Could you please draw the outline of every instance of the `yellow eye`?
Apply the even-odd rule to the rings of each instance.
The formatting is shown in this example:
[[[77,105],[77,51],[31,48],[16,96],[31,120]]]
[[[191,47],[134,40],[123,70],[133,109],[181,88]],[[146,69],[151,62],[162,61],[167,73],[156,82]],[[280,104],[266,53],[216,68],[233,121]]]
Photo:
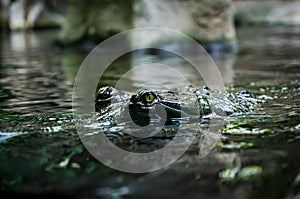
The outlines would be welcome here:
[[[147,94],[149,95],[145,95],[145,99],[147,103],[149,103],[153,102],[153,101],[155,98],[156,97],[152,94]]]

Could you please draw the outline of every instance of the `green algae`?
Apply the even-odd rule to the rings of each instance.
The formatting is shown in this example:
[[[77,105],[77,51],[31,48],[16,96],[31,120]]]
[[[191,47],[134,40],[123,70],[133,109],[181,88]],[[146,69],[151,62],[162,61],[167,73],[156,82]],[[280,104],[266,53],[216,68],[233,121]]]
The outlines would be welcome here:
[[[258,176],[262,174],[263,170],[264,169],[260,166],[253,165],[249,166],[248,166],[240,168],[241,167],[229,168],[224,170],[219,173],[219,177],[221,180],[222,181],[228,181],[243,180],[247,180]]]
[[[2,179],[1,184],[2,184],[9,187],[14,187],[21,186],[22,182],[22,177],[18,175],[16,177],[12,178],[6,178]]]
[[[2,99],[11,98],[13,96],[12,93],[7,90],[0,89],[0,99]]]
[[[226,144],[222,142],[218,142],[216,145],[217,147],[221,147],[222,149],[235,150],[246,149],[255,147],[254,146],[254,144],[250,142],[236,142],[230,141],[232,142],[226,143]]]
[[[253,129],[238,127],[240,128],[227,128],[223,129],[222,134],[225,135],[265,135],[274,134],[275,132],[274,130],[268,129],[253,128]]]
[[[92,162],[88,164],[84,171],[86,174],[90,174],[94,172],[97,168],[98,165],[96,163]]]
[[[300,171],[299,173],[295,178],[293,183],[295,186],[300,184]]]
[[[68,163],[70,163],[72,158],[77,155],[83,153],[83,148],[80,144],[80,146],[75,147],[77,148],[72,149],[70,153],[61,158],[57,163],[52,164],[45,169],[48,171],[50,171],[54,169],[64,169],[68,167],[69,165],[72,166]]]
[[[0,108],[0,125],[6,126],[15,125],[16,125],[21,122],[26,122],[31,121],[32,117],[28,116],[29,117],[21,117],[20,114],[14,112],[2,110]]]

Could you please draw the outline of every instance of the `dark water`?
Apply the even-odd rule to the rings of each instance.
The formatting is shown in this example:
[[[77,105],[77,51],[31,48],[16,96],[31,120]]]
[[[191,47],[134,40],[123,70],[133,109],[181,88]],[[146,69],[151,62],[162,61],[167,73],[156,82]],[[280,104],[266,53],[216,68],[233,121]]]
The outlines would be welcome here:
[[[16,32],[9,35],[1,35],[0,98],[0,188],[3,194],[18,194],[28,196],[51,193],[58,197],[99,198],[189,198],[299,198],[300,178],[300,155],[299,151],[300,115],[299,95],[300,89],[300,27],[251,27],[238,29],[239,50],[238,54],[226,54],[213,57],[222,74],[227,90],[234,92],[245,89],[262,99],[266,99],[264,103],[259,105],[255,113],[228,118],[229,123],[223,130],[224,140],[218,142],[213,153],[205,158],[198,158],[199,145],[193,145],[180,160],[163,170],[146,174],[131,174],[115,171],[101,164],[86,151],[77,135],[72,114],[72,87],[78,69],[87,54],[87,48],[61,49],[53,44],[57,32]],[[142,84],[148,80],[162,82],[168,88],[181,86],[184,82],[176,81],[171,74],[162,73],[154,78],[150,71],[146,68],[123,78],[126,83],[134,86]],[[189,81],[197,86],[203,86],[204,82],[186,62],[171,56],[164,58],[151,54],[142,59],[156,60],[172,67],[181,74],[185,75]],[[113,85],[130,69],[128,59],[125,57],[114,64],[103,78],[102,84]],[[148,78],[145,74],[150,74]]]

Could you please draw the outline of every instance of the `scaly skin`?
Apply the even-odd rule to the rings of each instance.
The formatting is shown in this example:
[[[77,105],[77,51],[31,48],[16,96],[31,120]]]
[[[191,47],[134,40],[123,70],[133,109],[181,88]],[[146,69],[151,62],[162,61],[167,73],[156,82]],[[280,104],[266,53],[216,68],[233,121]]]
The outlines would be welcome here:
[[[224,91],[212,91],[206,87],[198,89],[191,87],[186,87],[169,91],[161,91],[141,90],[137,93],[131,94],[119,91],[111,87],[101,87],[96,94],[96,111],[100,113],[102,119],[109,116],[112,117],[124,116],[124,112],[128,112],[132,120],[137,124],[141,126],[148,125],[152,120],[165,118],[165,124],[171,124],[179,120],[188,120],[197,118],[199,119],[206,115],[213,113],[222,116],[230,115],[236,113],[250,112],[254,110],[254,105],[257,104],[257,100],[247,91],[242,91],[235,94]]]

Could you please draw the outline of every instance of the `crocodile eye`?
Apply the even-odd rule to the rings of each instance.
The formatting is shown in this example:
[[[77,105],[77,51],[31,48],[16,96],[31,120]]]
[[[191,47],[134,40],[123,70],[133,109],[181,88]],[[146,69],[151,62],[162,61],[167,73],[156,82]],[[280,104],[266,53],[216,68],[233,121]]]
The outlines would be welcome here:
[[[132,96],[130,100],[130,102],[136,105],[150,107],[148,106],[152,106],[158,99],[159,101],[159,96],[154,93],[154,92],[147,90],[140,90],[137,94]]]
[[[153,102],[155,98],[154,94],[150,93],[149,93],[145,95],[144,94],[144,98],[146,102],[147,103],[152,103]]]

